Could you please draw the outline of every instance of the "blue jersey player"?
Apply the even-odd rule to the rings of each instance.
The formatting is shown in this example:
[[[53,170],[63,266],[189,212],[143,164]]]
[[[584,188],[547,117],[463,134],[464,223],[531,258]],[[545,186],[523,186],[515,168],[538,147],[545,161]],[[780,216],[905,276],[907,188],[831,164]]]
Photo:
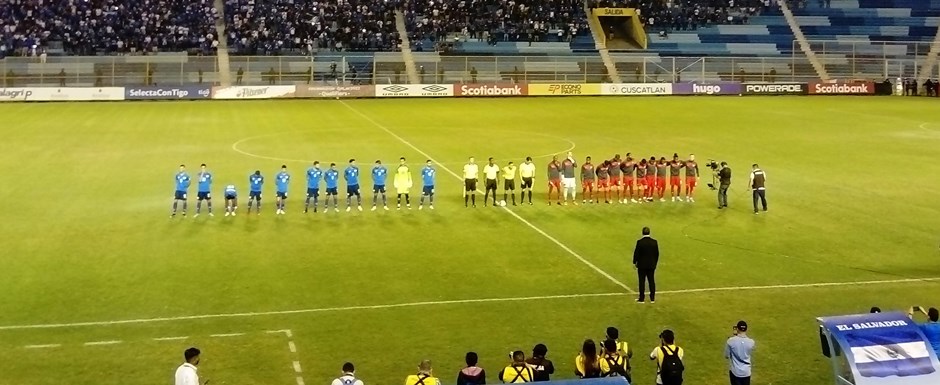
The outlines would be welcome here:
[[[311,199],[313,199],[313,209],[316,214],[317,211],[320,183],[323,178],[323,172],[320,168],[319,161],[315,161],[312,167],[308,169],[306,173],[307,177],[307,195],[306,197],[304,213],[307,213],[309,208]]]
[[[377,210],[377,202],[378,194],[381,192],[384,210],[388,210],[387,203],[386,187],[386,182],[388,174],[388,169],[382,164],[380,160],[376,160],[375,165],[372,170],[372,177],[374,182],[373,193],[373,200],[372,211]]]
[[[234,216],[236,212],[237,208],[237,195],[236,186],[233,184],[227,184],[224,191],[225,207],[226,211],[224,216]]]
[[[262,189],[264,182],[264,178],[259,170],[256,170],[253,174],[249,176],[249,187],[248,212],[250,212],[253,202],[257,203],[256,215],[260,215],[261,204],[262,196]]]
[[[177,211],[178,202],[182,201],[182,215],[185,216],[187,208],[187,193],[190,186],[190,176],[185,170],[185,165],[181,164],[179,167],[179,171],[175,176],[175,189],[174,200],[172,206],[171,218],[175,216]]]
[[[207,203],[208,213],[209,216],[213,216],[212,210],[211,195],[212,174],[207,170],[207,166],[204,162],[201,166],[200,172],[197,175],[198,184],[197,197],[197,205],[195,217],[199,216],[201,211],[202,202],[204,199]]]
[[[422,196],[420,202],[419,211],[423,208],[425,197],[427,197],[429,201],[429,209],[434,209],[433,204],[436,172],[432,166],[431,160],[427,160],[426,165],[421,171],[421,175],[423,183],[423,187]]]
[[[336,163],[331,163],[329,169],[324,174],[324,181],[325,179],[327,197],[324,206],[324,213],[327,212],[331,196],[332,198],[334,211],[338,213],[338,194],[339,172],[336,168]]]
[[[361,197],[359,183],[359,179],[360,171],[354,160],[356,159],[350,159],[347,167],[344,172],[344,178],[347,184],[347,206],[346,210],[348,213],[351,209],[351,197],[356,196],[357,200],[358,210],[362,212],[361,201]]]
[[[284,210],[286,203],[288,187],[290,180],[290,175],[288,174],[286,165],[282,165],[281,170],[275,177],[276,191],[276,198],[277,214],[285,214]]]

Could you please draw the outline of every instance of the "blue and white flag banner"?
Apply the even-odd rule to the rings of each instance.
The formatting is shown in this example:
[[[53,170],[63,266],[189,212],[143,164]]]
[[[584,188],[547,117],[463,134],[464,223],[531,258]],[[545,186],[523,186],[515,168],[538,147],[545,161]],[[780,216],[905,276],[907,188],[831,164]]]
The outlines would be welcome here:
[[[940,385],[940,363],[937,356],[916,324],[902,313],[894,312],[820,318],[823,325],[830,332],[841,347],[854,375],[856,385]]]

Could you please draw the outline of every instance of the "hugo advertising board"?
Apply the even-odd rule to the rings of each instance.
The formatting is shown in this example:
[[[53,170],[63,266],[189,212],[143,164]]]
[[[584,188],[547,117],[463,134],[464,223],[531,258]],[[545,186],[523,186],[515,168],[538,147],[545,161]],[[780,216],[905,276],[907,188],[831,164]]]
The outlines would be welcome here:
[[[521,96],[528,95],[528,88],[526,84],[516,84],[506,83],[504,84],[463,84],[456,87],[455,92],[455,96],[466,97],[488,97],[511,96]]]
[[[125,90],[125,100],[179,100],[208,99],[210,96],[211,88],[207,86],[203,87],[195,86],[189,86],[185,87],[127,87]]]
[[[805,95],[807,92],[807,84],[803,83],[763,83],[759,84],[744,84],[744,94],[749,95]]]
[[[296,88],[295,96],[299,98],[354,98],[373,97],[375,94],[375,88],[371,85],[358,85],[340,86],[318,85],[297,85]]]
[[[743,88],[741,83],[735,82],[723,82],[719,83],[676,83],[672,85],[672,90],[674,95],[739,95],[743,93]]]
[[[819,82],[815,82],[809,83],[809,94],[814,95],[874,95],[874,83],[870,81],[852,81],[850,82],[835,82],[831,83]]]

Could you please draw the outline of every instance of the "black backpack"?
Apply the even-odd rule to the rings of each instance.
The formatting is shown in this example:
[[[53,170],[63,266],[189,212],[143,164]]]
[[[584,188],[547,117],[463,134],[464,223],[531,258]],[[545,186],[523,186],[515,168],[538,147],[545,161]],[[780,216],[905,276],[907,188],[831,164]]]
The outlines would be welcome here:
[[[682,383],[682,376],[684,369],[684,365],[678,354],[679,349],[677,346],[675,351],[671,351],[664,346],[660,347],[663,355],[663,359],[660,368],[660,375],[663,385],[678,385]]]

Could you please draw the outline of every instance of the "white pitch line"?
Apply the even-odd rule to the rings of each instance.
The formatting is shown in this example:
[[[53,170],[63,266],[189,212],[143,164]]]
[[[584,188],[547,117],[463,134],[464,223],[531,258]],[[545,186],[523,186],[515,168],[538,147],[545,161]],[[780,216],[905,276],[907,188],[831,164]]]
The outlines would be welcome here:
[[[598,267],[567,246],[562,243],[557,239],[523,218],[507,207],[500,207],[505,211],[509,213],[515,218],[533,230],[552,242],[587,266],[615,284],[623,288],[629,293],[636,293],[633,289]],[[459,175],[450,169],[445,165],[438,162],[431,156],[389,129],[341,100],[341,102],[344,106],[361,117],[368,122],[385,132],[431,161],[438,164],[442,169],[459,180],[463,179]]]
[[[296,345],[292,340],[290,341],[288,341],[288,346],[291,353],[295,353],[297,352]]]
[[[99,341],[87,342],[82,345],[86,346],[96,346],[111,345],[120,344],[124,341],[116,340],[113,340],[109,341]]]
[[[61,344],[42,344],[38,345],[28,345],[24,346],[24,348],[29,349],[35,349],[52,348],[56,348],[61,346]]]
[[[885,284],[904,283],[922,282],[939,281],[940,277],[933,278],[917,278],[890,280],[880,280],[847,282],[831,282],[798,284],[770,285],[747,286],[721,287],[659,291],[656,294],[670,294],[693,293],[725,291],[752,290],[785,289],[824,287],[843,286],[855,286]]]
[[[297,375],[296,380],[297,385],[305,385],[305,383],[302,377],[298,376]]]
[[[230,337],[241,336],[245,334],[246,333],[228,333],[226,334],[211,334],[210,337]]]
[[[176,337],[163,337],[153,338],[154,341],[169,341],[184,340],[190,338],[187,336],[180,336]]]
[[[294,362],[293,360],[293,367],[295,372],[299,374],[300,373],[302,373],[301,363],[300,362],[295,360]]]

